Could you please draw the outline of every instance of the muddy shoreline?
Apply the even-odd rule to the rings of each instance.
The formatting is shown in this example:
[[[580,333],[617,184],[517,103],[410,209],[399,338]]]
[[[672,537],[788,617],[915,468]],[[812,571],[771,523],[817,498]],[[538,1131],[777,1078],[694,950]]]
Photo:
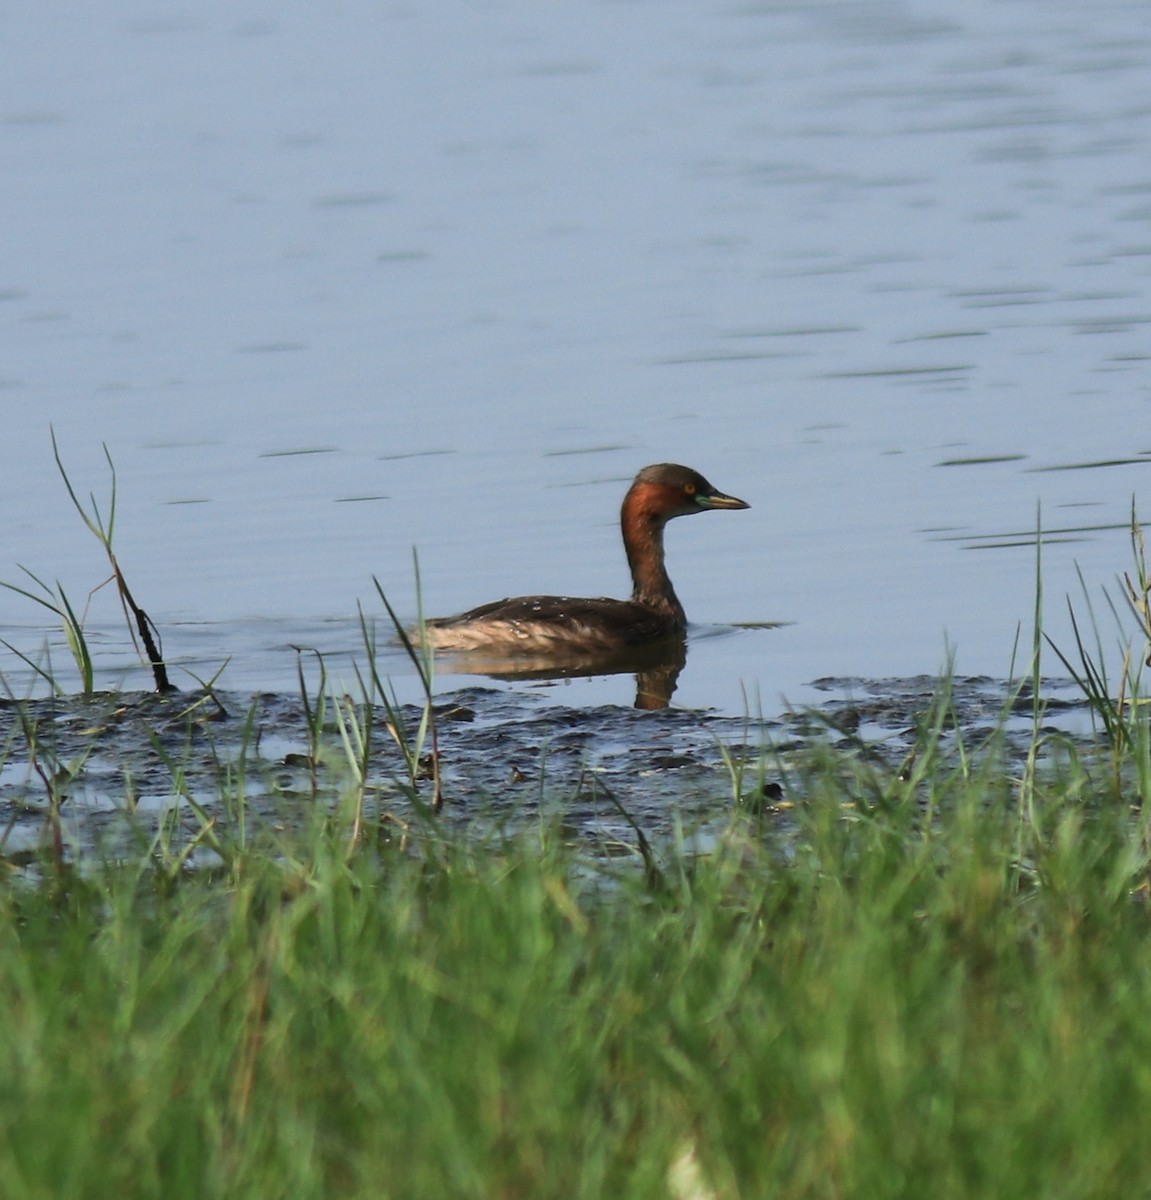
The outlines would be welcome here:
[[[653,836],[725,823],[736,803],[771,802],[788,758],[819,739],[852,753],[898,763],[937,707],[941,681],[926,676],[895,680],[823,679],[813,685],[828,697],[819,707],[748,718],[671,708],[653,712],[615,706],[565,708],[531,695],[481,686],[437,696],[434,708],[444,797],[443,821],[498,824],[556,818],[574,835],[634,841],[631,820]],[[229,820],[242,791],[248,820],[303,822],[320,806],[329,809],[358,785],[344,748],[331,697],[321,734],[316,735],[316,701],[289,694],[185,693],[110,693],[4,702],[0,707],[2,857],[14,861],[43,847],[54,806],[67,853],[130,854],[165,823],[190,838],[209,820]],[[1029,690],[983,676],[950,679],[945,736],[960,734],[969,747],[1002,728],[1009,752],[1024,756],[1032,738],[1035,710]],[[383,708],[373,710],[365,795],[369,808],[407,819],[413,812],[408,771]],[[1064,682],[1044,684],[1041,729],[1088,742],[1092,738],[1086,705]],[[422,709],[408,704],[400,710],[409,746],[419,726]],[[363,720],[363,709],[349,703],[343,713]]]

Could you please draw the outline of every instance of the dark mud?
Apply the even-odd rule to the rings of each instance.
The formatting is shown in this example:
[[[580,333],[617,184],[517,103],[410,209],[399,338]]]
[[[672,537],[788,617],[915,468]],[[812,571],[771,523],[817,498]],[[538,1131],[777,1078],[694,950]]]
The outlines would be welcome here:
[[[941,681],[927,676],[901,680],[825,679],[815,684],[829,699],[817,709],[751,718],[673,709],[646,711],[620,707],[564,708],[534,696],[475,686],[437,698],[435,709],[446,822],[503,823],[555,818],[574,835],[635,847],[635,823],[651,838],[678,830],[722,829],[736,803],[771,803],[789,757],[816,739],[892,762],[900,760],[939,705]],[[356,786],[330,698],[321,735],[313,736],[315,701],[284,695],[107,693],[94,696],[9,701],[0,706],[2,857],[12,862],[37,854],[55,834],[54,811],[65,853],[123,854],[145,849],[161,827],[177,839],[194,838],[206,820],[236,823],[242,794],[245,821],[300,822],[332,807]],[[1035,709],[1029,693],[985,677],[949,680],[944,735],[973,743],[1000,727],[1022,756],[1030,742]],[[413,812],[408,771],[382,708],[373,709],[367,791],[369,808],[407,819]],[[1087,737],[1087,710],[1065,684],[1045,683],[1042,728]],[[404,706],[405,737],[414,738],[422,710]],[[430,805],[431,784],[421,780],[418,794]],[[343,712],[363,721],[363,709],[350,705]]]

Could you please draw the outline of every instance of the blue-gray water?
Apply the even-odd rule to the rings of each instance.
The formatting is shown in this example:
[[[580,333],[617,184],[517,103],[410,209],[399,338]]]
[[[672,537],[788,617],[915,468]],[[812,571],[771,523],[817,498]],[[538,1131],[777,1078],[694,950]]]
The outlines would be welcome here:
[[[356,600],[377,614],[373,574],[407,615],[415,611],[410,548],[418,546],[427,610],[446,613],[507,594],[542,591],[624,595],[628,585],[614,520],[626,480],[648,461],[685,461],[754,506],[670,527],[669,565],[690,617],[707,632],[731,622],[782,621],[785,627],[697,638],[675,699],[685,704],[773,709],[820,676],[897,676],[937,670],[950,644],[963,672],[1007,675],[1018,622],[1030,638],[1037,519],[1062,532],[1043,553],[1048,620],[1057,639],[1069,637],[1062,604],[1079,580],[1110,588],[1130,559],[1124,526],[1150,464],[1147,279],[1151,260],[1151,8],[1140,0],[1086,4],[1049,0],[798,3],[492,3],[292,5],[216,0],[151,5],[94,0],[81,6],[13,5],[0,17],[0,462],[0,578],[20,583],[19,562],[81,601],[105,575],[97,547],[70,508],[51,457],[49,422],[80,493],[106,496],[105,442],[120,475],[117,551],[137,599],[163,628],[167,654],[205,676],[230,656],[223,682],[235,688],[293,688],[296,644],[354,651]],[[16,595],[0,592],[0,636],[31,652],[44,640],[44,613]],[[90,607],[109,678],[130,662],[108,588]],[[564,703],[630,702],[630,679],[555,686]],[[29,673],[5,650],[0,667],[17,692]]]

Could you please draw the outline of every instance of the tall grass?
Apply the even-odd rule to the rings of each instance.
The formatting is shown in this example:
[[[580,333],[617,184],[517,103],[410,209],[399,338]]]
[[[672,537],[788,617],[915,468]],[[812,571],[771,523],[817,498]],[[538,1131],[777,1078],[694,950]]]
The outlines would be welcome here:
[[[399,842],[363,838],[349,857],[347,831],[319,818],[225,848],[235,869],[160,887],[152,870],[110,861],[50,889],[11,880],[0,888],[0,1079],[0,1193],[7,1197],[155,1196],[298,1197],[904,1196],[1141,1195],[1151,1162],[1144,1121],[1151,1098],[1146,828],[1108,795],[1091,795],[1074,759],[1040,788],[1022,841],[1010,774],[993,758],[963,770],[936,753],[915,786],[936,799],[930,821],[898,775],[822,747],[792,765],[797,805],[783,824],[733,814],[726,836],[703,858],[665,845],[659,879],[592,858],[553,827],[479,846],[440,827]]]
[[[179,1196],[260,1197],[804,1197],[1140,1195],[1151,1164],[1143,1118],[1151,1102],[1149,809],[1134,811],[1089,750],[1053,740],[1033,764],[1026,808],[1016,801],[1024,781],[1000,729],[972,744],[954,725],[955,701],[942,685],[905,758],[842,739],[763,756],[714,788],[727,828],[704,854],[688,838],[651,839],[621,803],[641,851],[634,861],[603,857],[561,827],[562,797],[532,830],[479,836],[433,817],[400,826],[366,803],[359,751],[371,714],[333,718],[339,696],[322,673],[312,696],[312,746],[354,802],[249,813],[244,765],[220,770],[220,800],[211,812],[181,783],[182,757],[168,751],[174,788],[193,806],[191,827],[162,826],[143,852],[0,875],[0,1138],[0,1194],[6,1197]],[[734,801],[780,777],[791,806],[781,813]]]
[[[1069,596],[1067,602],[1074,647],[1063,649],[1045,635],[1046,641],[1080,689],[1110,749],[1113,780],[1117,788],[1125,772],[1137,776],[1140,797],[1151,801],[1151,733],[1148,726],[1148,699],[1144,694],[1143,677],[1151,652],[1151,585],[1144,533],[1133,502],[1130,521],[1132,569],[1120,577],[1120,600],[1105,588],[1100,592],[1112,629],[1109,636],[1102,630],[1091,591],[1081,572],[1079,608]],[[1118,660],[1118,670],[1111,668],[1113,656]]]
[[[98,541],[111,569],[111,575],[89,593],[88,600],[109,582],[114,584],[128,627],[129,634],[141,657],[152,671],[157,692],[173,691],[159,644],[159,635],[147,614],[135,601],[115,553],[114,540],[117,500],[117,479],[114,463],[106,444],[103,449],[110,475],[108,500],[103,511],[93,492],[89,494],[87,506],[78,496],[61,458],[55,430],[51,428],[51,441],[54,460],[71,502],[86,527]],[[79,613],[60,583],[49,585],[26,567],[19,567],[35,589],[0,580],[0,586],[25,598],[53,613],[61,625],[68,648],[79,673],[82,693],[89,696],[95,689],[95,674],[91,649],[85,630],[87,604]],[[0,643],[18,656],[40,678],[62,694],[50,665],[45,665],[4,640]]]

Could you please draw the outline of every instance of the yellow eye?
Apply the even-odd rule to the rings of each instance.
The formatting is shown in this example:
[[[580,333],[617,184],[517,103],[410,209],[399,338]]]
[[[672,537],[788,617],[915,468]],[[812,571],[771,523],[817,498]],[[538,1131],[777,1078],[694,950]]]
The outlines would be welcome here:
[[[695,484],[689,482],[684,485],[684,490],[687,495],[694,495],[697,489]]]

